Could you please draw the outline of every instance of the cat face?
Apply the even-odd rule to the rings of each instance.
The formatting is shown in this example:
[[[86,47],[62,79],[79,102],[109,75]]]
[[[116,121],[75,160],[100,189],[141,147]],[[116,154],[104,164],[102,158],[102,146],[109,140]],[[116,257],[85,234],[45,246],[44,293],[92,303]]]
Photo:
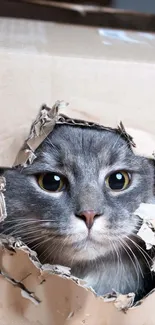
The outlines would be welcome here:
[[[109,255],[115,247],[119,246],[136,232],[139,226],[139,219],[133,214],[141,202],[147,202],[153,197],[153,163],[147,159],[135,156],[125,141],[117,134],[106,130],[101,131],[71,126],[57,125],[54,130],[38,149],[36,152],[37,158],[32,165],[20,170],[12,170],[5,173],[7,184],[5,193],[8,218],[4,223],[3,231],[20,237],[39,252],[46,262],[59,263],[70,266],[75,262],[79,262],[92,260]]]

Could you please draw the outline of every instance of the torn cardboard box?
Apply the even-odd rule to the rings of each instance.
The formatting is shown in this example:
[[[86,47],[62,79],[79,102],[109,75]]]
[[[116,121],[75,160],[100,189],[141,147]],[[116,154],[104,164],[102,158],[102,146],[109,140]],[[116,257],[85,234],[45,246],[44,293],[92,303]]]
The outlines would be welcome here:
[[[92,125],[114,128],[124,133],[135,153],[154,159],[155,139],[153,114],[154,110],[155,51],[154,34],[126,32],[93,28],[86,28],[49,23],[9,19],[0,19],[0,91],[1,109],[0,166],[8,167],[33,163],[36,148],[52,128],[54,123],[86,123]],[[0,324],[7,325],[64,325],[77,325],[81,324],[96,325],[155,325],[154,313],[155,293],[151,293],[133,307],[134,292],[125,296],[115,292],[105,297],[97,297],[94,292],[79,280],[71,276],[68,269],[59,266],[41,265],[35,254],[18,239],[1,237],[0,252],[1,259],[0,292]],[[141,210],[135,212],[144,220],[140,235],[146,242],[148,248],[154,244],[154,205],[148,206],[145,212]],[[59,98],[63,98],[71,103],[67,108],[64,102],[57,102],[52,111],[47,106],[43,106],[32,126],[29,137],[28,131],[40,104],[45,101],[52,103]],[[5,180],[1,178],[1,191],[0,195],[1,209],[1,220],[6,218],[5,200]],[[60,118],[58,107],[62,108]],[[117,127],[122,119],[123,124]]]
[[[35,151],[38,147],[54,128],[55,124],[61,124],[74,125],[79,126],[92,127],[96,129],[104,129],[119,133],[128,142],[130,146],[136,147],[135,143],[134,143],[132,138],[126,131],[122,123],[115,129],[97,124],[93,122],[83,120],[75,119],[70,118],[62,114],[59,114],[59,110],[62,108],[67,107],[68,104],[63,101],[57,101],[51,109],[45,105],[43,105],[36,119],[32,125],[29,135],[24,145],[19,152],[14,163],[14,167],[19,165],[24,166],[27,164],[31,164],[35,158]]]
[[[140,325],[144,324],[151,325],[155,324],[153,310],[154,312],[155,292],[151,293],[133,307],[135,293],[124,295],[114,292],[103,297],[97,297],[94,291],[90,288],[81,280],[72,276],[69,269],[65,267],[57,265],[42,265],[37,258],[36,253],[32,251],[23,243],[19,240],[1,235],[0,240],[0,254],[1,258],[0,275],[0,284],[1,288],[0,301],[0,322],[5,325],[10,325],[10,317],[13,324],[17,325],[21,324],[26,325],[30,324],[51,325],[75,324],[102,325],[134,325],[132,324]],[[31,126],[30,133],[19,152],[16,159],[14,166],[25,166],[32,163],[35,158],[35,151],[37,148],[53,129],[55,124],[84,125],[88,127],[103,129],[107,129],[111,131],[120,133],[126,140],[133,150],[140,150],[133,136],[127,133],[122,123],[116,128],[107,127],[88,121],[70,118],[60,112],[66,105],[63,101],[57,101],[51,109],[45,105],[43,105],[36,119]],[[139,234],[146,243],[152,246],[155,245],[155,237],[154,233],[155,219],[154,215],[155,208],[155,204],[142,204],[135,213],[144,220],[141,228]],[[4,196],[5,184],[5,179],[1,176],[1,185],[0,189],[1,199],[1,219],[6,218],[6,213]],[[152,265],[152,271],[154,271],[154,265]],[[150,153],[149,157],[154,158]],[[146,236],[146,231],[150,236]],[[147,224],[147,230],[144,229]]]

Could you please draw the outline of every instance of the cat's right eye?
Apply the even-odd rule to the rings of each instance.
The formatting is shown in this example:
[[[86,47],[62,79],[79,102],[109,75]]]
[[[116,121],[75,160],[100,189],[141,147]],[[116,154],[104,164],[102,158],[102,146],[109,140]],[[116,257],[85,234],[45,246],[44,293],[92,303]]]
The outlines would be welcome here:
[[[109,175],[106,179],[106,183],[107,187],[111,189],[113,191],[122,191],[126,189],[130,184],[131,180],[131,174],[126,171],[118,171]]]
[[[42,173],[44,174],[37,175],[37,180],[38,184],[42,190],[43,190],[54,193],[63,191],[65,189],[66,185],[65,177],[62,176],[54,173]]]

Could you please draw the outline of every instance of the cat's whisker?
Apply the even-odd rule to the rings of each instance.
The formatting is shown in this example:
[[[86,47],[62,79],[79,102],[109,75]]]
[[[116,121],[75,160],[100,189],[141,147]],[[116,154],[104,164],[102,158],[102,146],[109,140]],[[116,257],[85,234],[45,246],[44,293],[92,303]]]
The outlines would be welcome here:
[[[119,275],[120,269],[120,265],[122,268],[123,265],[121,257],[121,253],[120,255],[119,250],[115,244],[114,241],[109,240],[109,241],[112,245],[112,248],[113,246],[112,253],[113,251],[117,254],[115,254],[117,258],[118,263],[118,267],[117,272]]]
[[[130,241],[132,240],[134,244],[136,244],[139,248],[140,246],[141,250],[143,250],[146,254],[146,256],[147,254],[149,258],[150,257],[148,253],[146,253],[148,252],[144,250],[143,247],[142,247],[136,242],[131,238],[128,236],[127,236]],[[142,240],[141,237],[136,234],[132,233],[131,232],[131,237],[134,237],[139,240]]]
[[[35,219],[33,220],[30,216],[29,219],[25,218],[27,219],[21,218],[11,218],[11,220],[7,220],[6,218],[6,220],[2,222],[2,226],[4,222],[4,224],[12,223],[14,221],[17,225],[20,221],[21,222],[25,224],[27,223],[28,224],[33,223],[31,224],[35,223],[33,224],[38,223],[53,222],[57,221],[53,219],[42,219],[44,220],[39,219]]]
[[[41,231],[41,229],[39,226],[38,229],[36,227],[32,228],[32,226],[29,231],[29,227],[26,228],[26,230],[24,225],[21,226],[21,225],[18,227],[16,226],[9,229],[8,228],[7,231],[8,233],[8,229],[9,231],[9,233],[13,236],[18,234],[19,233],[23,234],[26,233],[26,234],[29,233],[33,233],[31,234],[38,233],[38,231]],[[5,233],[5,229],[3,233],[3,234]]]
[[[136,256],[135,255],[128,245],[125,244],[127,243],[123,241],[122,238],[119,237],[118,239],[121,245],[121,246],[124,250],[128,256],[131,261],[132,264],[134,268],[137,278],[137,283],[138,281],[137,287],[139,284],[139,276],[138,267],[140,271],[143,278],[143,273],[140,266],[139,267],[139,263]],[[134,259],[134,261],[132,257],[133,255]],[[132,255],[132,256],[131,257],[130,252]]]
[[[137,268],[139,268],[141,274],[144,279],[144,276],[141,266],[137,257],[131,248],[127,243],[127,242],[122,239],[121,240],[122,242],[131,253],[133,255],[135,262],[137,266]]]
[[[38,230],[31,230],[25,232],[24,234],[23,230],[21,233],[21,230],[17,232],[22,235],[22,237],[26,239],[27,237],[31,236],[35,238],[36,236],[36,234],[37,236],[40,231],[40,236],[45,237],[46,235],[41,233],[41,232],[40,228],[38,232]]]
[[[22,224],[20,223],[16,223],[5,229],[0,232],[3,234],[5,234],[7,230],[7,234],[9,232],[13,237],[14,233],[15,235],[21,231],[23,232],[21,233],[28,232],[30,226],[31,226],[30,230],[33,232],[31,233],[35,232],[39,232],[43,230],[42,225],[39,223],[34,224],[32,223],[29,224],[29,222],[23,222]],[[56,223],[56,230],[53,231],[55,232],[57,231],[59,235],[59,229],[61,229],[62,230],[63,228],[59,226]],[[48,231],[52,234],[53,229],[51,229],[47,228]],[[65,228],[63,229],[65,230]],[[54,227],[54,224],[53,225]],[[46,231],[46,228],[45,229]]]
[[[18,236],[19,237],[23,240],[22,241],[26,242],[27,246],[28,245],[32,242],[31,241],[33,242],[39,239],[42,240],[44,240],[45,236],[41,235],[24,234],[19,233]]]
[[[36,240],[32,239],[34,240],[29,240],[28,243],[28,247],[29,245],[31,249],[34,250],[35,250],[34,247],[36,246],[37,248]],[[39,236],[37,239],[37,240],[39,244]],[[41,238],[40,238],[41,240],[43,239]],[[39,245],[38,246],[39,248]],[[38,252],[38,251],[37,250],[37,252]]]
[[[36,227],[36,226],[34,227],[30,226],[32,227],[26,226],[28,227],[23,226],[15,227],[17,226],[10,228],[9,232],[11,236],[13,236],[19,234],[25,235],[32,234],[32,235],[39,234],[43,233],[43,229],[40,227]],[[45,235],[44,233],[43,235]],[[5,230],[4,231],[5,233]]]
[[[24,221],[24,224],[28,224],[33,223],[35,222],[31,219],[26,221],[23,219],[19,219],[18,217],[18,221],[14,218],[10,219],[12,220],[6,220],[1,223],[1,225],[12,224],[14,222],[18,224],[18,222],[22,222],[23,223]]]
[[[67,236],[63,238],[63,244],[61,241],[60,243],[57,247],[59,255],[61,256],[61,252],[62,253],[64,248],[65,248],[66,243],[69,243],[67,242],[71,240],[69,239],[73,237],[71,236],[73,235],[69,234]],[[71,267],[74,263],[76,257],[76,253],[72,254],[71,265],[70,263]]]
[[[117,250],[117,249],[114,244],[112,240],[109,239],[109,243],[111,247],[112,255],[113,253],[113,259],[115,262],[115,257],[116,255],[119,261],[119,256]]]
[[[128,251],[128,248],[123,247],[126,245],[122,242],[121,238],[117,237],[117,239],[121,248],[123,249],[131,261],[135,271],[137,279],[137,286],[138,288],[139,280],[139,275],[138,268],[134,261],[132,257]],[[125,266],[122,260],[122,255],[120,252],[121,267],[123,268],[123,272],[124,272]],[[130,287],[130,282],[128,281],[128,277],[126,280],[128,283]],[[119,272],[118,274],[120,275]],[[119,249],[118,250],[119,252]],[[126,270],[125,271],[126,273]]]
[[[54,241],[53,244],[51,241],[50,244],[45,250],[43,250],[41,255],[39,256],[44,256],[46,251],[47,253],[48,251],[48,260],[50,260],[51,262],[51,257],[52,255],[52,263],[55,264],[55,259],[58,257],[59,253],[59,249],[58,249],[61,244],[59,242],[59,245],[54,245]],[[43,260],[43,262],[47,260],[46,256]],[[53,253],[56,252],[56,254]]]
[[[114,242],[112,243],[115,245],[115,249],[117,252],[119,258],[119,262],[122,267],[123,265],[120,249],[119,251],[119,247],[116,247],[118,246],[114,244]]]
[[[66,241],[68,244],[69,239],[73,237],[72,236],[68,234],[65,238],[64,236],[63,243],[61,246],[61,249],[60,254],[62,252],[66,244]]]
[[[147,253],[148,252],[144,250],[138,243],[133,240],[134,244],[138,245],[138,248],[139,246],[141,250],[151,259],[150,255]],[[136,234],[133,233],[131,234],[133,238],[134,236],[137,240],[137,238],[141,240],[141,237]],[[154,245],[152,248],[153,249],[155,249]],[[131,240],[131,239],[129,236],[130,240]]]
[[[30,224],[28,222],[24,222],[20,223],[21,222],[17,223],[19,222],[15,223],[11,224],[11,223],[8,224],[12,226],[6,228],[6,230],[10,232],[12,228],[13,229],[17,229],[24,228],[28,226],[29,228]],[[32,229],[36,229],[36,224],[33,225],[32,223],[31,228]],[[2,227],[4,227],[4,232],[5,230],[5,228],[6,224],[3,225],[2,223]]]
[[[45,240],[45,237],[41,236],[35,236],[33,239],[32,236],[29,237],[27,237],[27,243],[29,246],[32,242],[33,243],[37,241],[40,241],[40,245],[42,245]],[[23,240],[25,238],[23,235]],[[51,239],[49,238],[48,238],[49,240]]]
[[[150,261],[154,262],[153,261],[152,259],[149,255],[140,245],[130,238],[131,237],[126,236],[126,238],[132,242],[133,244],[139,251],[142,255],[146,261],[150,269],[150,264],[147,258],[147,256],[150,260]]]
[[[33,249],[39,249],[40,246],[42,248],[42,245],[44,245],[48,243],[48,241],[50,245],[47,246],[46,249],[42,249],[42,251],[40,255],[39,253],[39,260],[40,258],[43,264],[45,260],[46,263],[47,260],[47,256],[46,258],[45,254],[47,251],[49,257],[49,252],[48,252],[50,249],[51,244],[52,246],[51,239],[49,238],[47,238],[43,240],[42,243],[40,243],[38,242],[35,246],[34,244]]]
[[[59,251],[59,246],[60,248],[62,247],[62,243],[61,239],[59,245],[57,245],[59,244],[55,245],[54,239],[58,237],[59,237],[59,231],[58,233],[53,235],[49,238],[48,237],[46,241],[46,238],[42,243],[43,246],[46,242],[50,241],[51,245],[49,246],[47,246],[47,248],[43,250],[41,254],[40,253],[40,257],[44,256],[46,252],[49,252],[49,258],[52,254],[53,256],[54,251],[57,251],[55,250]],[[50,247],[54,247],[53,248],[50,252]],[[64,242],[66,238],[63,238],[63,240]],[[44,260],[46,259],[45,257]],[[54,264],[54,261],[53,262]]]
[[[44,242],[44,244],[49,241],[48,240],[50,240],[50,238],[47,239],[47,242],[44,238],[44,240],[45,241],[41,242],[38,241],[40,238],[38,238],[35,240],[34,240],[30,243],[33,250],[37,250],[37,248],[42,247],[42,243]],[[36,242],[36,241],[37,240],[37,243],[35,243],[33,246],[33,242]]]
[[[18,228],[16,226],[12,226],[6,229],[3,229],[1,232],[1,234],[5,235],[9,235],[8,234],[12,236],[14,236],[14,233],[16,236],[18,232]],[[25,227],[19,227],[24,230],[25,230]]]

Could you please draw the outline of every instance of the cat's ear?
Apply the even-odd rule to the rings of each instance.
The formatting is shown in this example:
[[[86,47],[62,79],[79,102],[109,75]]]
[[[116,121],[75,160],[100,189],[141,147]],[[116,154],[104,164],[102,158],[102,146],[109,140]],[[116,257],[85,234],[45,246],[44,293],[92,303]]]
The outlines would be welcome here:
[[[155,135],[139,129],[127,128],[126,127],[127,132],[131,135],[136,146],[132,148],[133,152],[137,155],[145,157],[150,159],[154,159],[155,161]]]

